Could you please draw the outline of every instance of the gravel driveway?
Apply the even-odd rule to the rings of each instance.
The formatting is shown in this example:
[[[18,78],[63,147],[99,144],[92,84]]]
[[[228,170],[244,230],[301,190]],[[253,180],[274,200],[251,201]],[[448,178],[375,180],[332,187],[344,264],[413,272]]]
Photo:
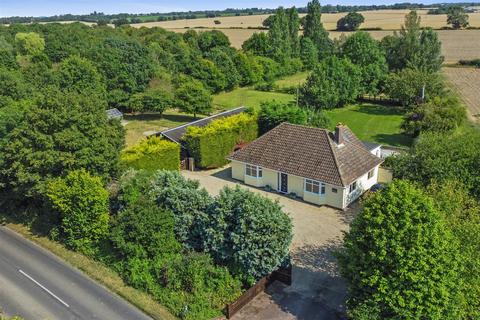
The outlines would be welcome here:
[[[270,287],[267,292],[259,295],[249,304],[232,318],[236,320],[247,319],[251,320],[276,319],[342,319],[345,308],[346,287],[344,281],[339,275],[332,253],[341,243],[343,232],[347,230],[356,210],[352,208],[345,212],[324,206],[320,207],[306,203],[300,200],[295,200],[279,194],[247,186],[231,178],[231,170],[228,166],[217,170],[190,172],[185,170],[181,173],[187,178],[199,180],[201,185],[212,195],[217,195],[224,186],[232,187],[239,185],[253,191],[279,201],[283,208],[293,219],[294,233],[291,249],[293,261],[293,286],[286,286],[277,282]]]

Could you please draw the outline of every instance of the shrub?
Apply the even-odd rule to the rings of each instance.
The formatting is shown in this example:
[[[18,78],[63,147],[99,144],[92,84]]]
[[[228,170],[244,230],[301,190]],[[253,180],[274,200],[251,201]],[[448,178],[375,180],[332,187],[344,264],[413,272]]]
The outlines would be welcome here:
[[[144,140],[139,144],[124,150],[121,154],[121,163],[124,168],[129,167],[137,169],[142,169],[150,171],[163,169],[170,170],[179,170],[180,164],[180,148],[179,144],[165,140],[159,137],[151,137],[151,138]]]
[[[201,168],[211,168],[223,166],[227,163],[226,157],[232,152],[237,144],[252,141],[257,137],[258,131],[257,116],[245,113],[240,114],[213,121],[208,125],[204,127],[196,127],[192,126],[188,128],[184,138],[189,154],[194,157],[196,165]]]
[[[129,110],[136,112],[156,112],[162,114],[167,108],[171,106],[173,102],[173,98],[169,92],[161,90],[152,90],[145,92],[141,93],[137,93],[132,96],[129,101]]]
[[[397,181],[366,200],[363,210],[355,219],[344,240],[344,247],[338,254],[341,273],[348,283],[349,294],[348,307],[352,314],[363,315],[360,319],[418,319],[422,318],[437,319],[456,319],[458,298],[459,270],[457,245],[452,235],[446,228],[439,213],[435,208],[432,200],[419,189],[404,181]],[[364,317],[367,310],[375,313],[368,317]]]
[[[64,178],[57,178],[49,182],[47,188],[47,196],[54,210],[59,214],[60,220],[60,235],[68,248],[82,252],[89,255],[95,253],[99,242],[108,234],[109,213],[108,208],[108,192],[104,187],[101,178],[92,176],[84,170],[76,170],[71,172]]]
[[[290,217],[282,211],[281,207],[278,203],[250,191],[238,187],[234,189],[224,188],[216,199],[214,206],[209,211],[203,227],[204,250],[212,254],[216,260],[227,265],[233,274],[239,274],[245,281],[253,282],[279,268],[289,257],[289,248],[292,238],[292,223]]]
[[[480,68],[480,58],[476,59],[468,60],[459,60],[459,64],[461,65],[474,66],[478,68]]]

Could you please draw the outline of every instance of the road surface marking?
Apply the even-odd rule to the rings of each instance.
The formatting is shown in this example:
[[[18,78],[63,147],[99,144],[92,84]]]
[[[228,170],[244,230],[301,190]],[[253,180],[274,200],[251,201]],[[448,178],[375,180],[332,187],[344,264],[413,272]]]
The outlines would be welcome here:
[[[34,279],[22,270],[20,268],[18,271],[23,275],[29,279],[44,290],[45,291],[60,302],[65,306],[68,308],[70,307],[69,305],[53,293],[48,289]]]

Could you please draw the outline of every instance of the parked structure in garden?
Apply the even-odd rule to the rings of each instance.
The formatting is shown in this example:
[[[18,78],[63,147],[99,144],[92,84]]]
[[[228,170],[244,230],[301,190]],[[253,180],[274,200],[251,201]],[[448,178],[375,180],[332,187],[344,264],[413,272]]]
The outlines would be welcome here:
[[[228,157],[232,162],[232,177],[254,187],[268,187],[282,193],[295,195],[311,203],[344,209],[364,192],[377,183],[379,166],[383,161],[380,157],[381,145],[361,142],[346,125],[338,124],[334,132],[319,128],[283,123]]]

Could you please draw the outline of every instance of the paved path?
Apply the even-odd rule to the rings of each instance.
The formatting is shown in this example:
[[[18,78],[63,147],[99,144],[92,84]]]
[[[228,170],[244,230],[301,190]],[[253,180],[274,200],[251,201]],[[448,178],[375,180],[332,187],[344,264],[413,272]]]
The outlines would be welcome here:
[[[231,178],[231,169],[227,167],[218,170],[193,172],[181,171],[184,176],[191,179],[200,180],[201,186],[214,196],[225,186],[233,187],[237,185],[279,201],[285,211],[293,218],[294,234],[291,250],[293,261],[293,284],[289,288],[278,283],[270,287],[266,293],[261,294],[235,316],[234,320],[295,319],[341,319],[345,310],[345,304],[346,288],[343,279],[339,276],[336,263],[331,252],[340,246],[342,240],[343,232],[348,230],[348,226],[353,218],[355,209],[345,212],[326,207],[321,207],[271,192],[266,192],[260,189],[247,186]]]
[[[58,319],[64,320],[75,319],[151,319],[134,307],[77,271],[62,262],[52,254],[23,238],[6,227],[0,226],[0,306],[7,315],[21,315],[25,320]]]

